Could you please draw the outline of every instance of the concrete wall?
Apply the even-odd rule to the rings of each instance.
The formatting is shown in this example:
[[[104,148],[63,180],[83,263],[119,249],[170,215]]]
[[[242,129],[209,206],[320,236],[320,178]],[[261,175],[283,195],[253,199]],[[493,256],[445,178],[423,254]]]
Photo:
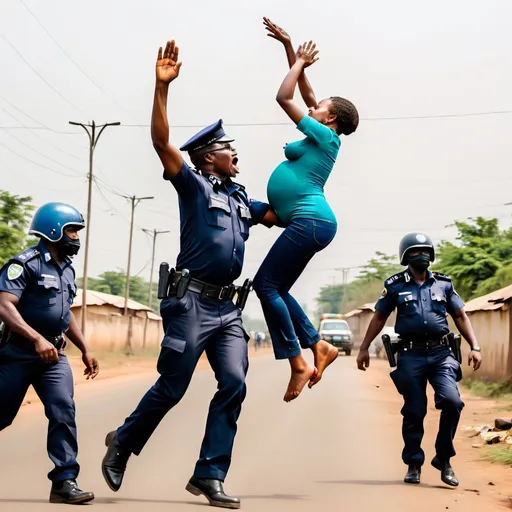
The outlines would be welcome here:
[[[86,339],[93,350],[115,350],[124,349],[126,346],[130,324],[131,322],[131,345],[134,350],[142,348],[143,344],[143,340],[144,326],[146,319],[141,316],[137,316],[125,317],[119,314],[119,308],[113,308],[117,313],[104,314],[105,310],[98,312],[97,310],[106,306],[96,307],[92,306],[87,309]],[[147,320],[146,348],[158,348],[163,337],[163,330],[161,320],[151,320]],[[78,320],[79,326],[81,321],[81,308],[73,308],[73,312]],[[145,312],[136,312],[140,315],[145,315]]]
[[[512,378],[512,317],[510,308],[505,310],[479,311],[469,313],[469,315],[472,325],[478,340],[482,348],[483,364],[474,377],[482,377],[498,381],[506,380]],[[463,371],[465,376],[473,375],[471,370],[467,367],[467,358],[469,347],[467,343],[463,340],[462,344],[463,350]]]

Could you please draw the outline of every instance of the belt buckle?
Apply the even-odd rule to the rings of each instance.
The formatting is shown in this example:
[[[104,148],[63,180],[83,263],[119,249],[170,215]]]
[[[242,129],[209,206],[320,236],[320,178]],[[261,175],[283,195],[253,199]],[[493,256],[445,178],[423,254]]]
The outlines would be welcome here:
[[[217,297],[218,300],[224,300],[225,296],[224,292],[228,292],[226,291],[230,288],[228,287],[221,287],[219,293]]]

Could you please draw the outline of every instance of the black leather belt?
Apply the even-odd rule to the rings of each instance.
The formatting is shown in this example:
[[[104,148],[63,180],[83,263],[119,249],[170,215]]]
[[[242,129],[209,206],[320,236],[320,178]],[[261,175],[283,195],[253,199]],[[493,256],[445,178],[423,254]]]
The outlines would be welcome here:
[[[440,339],[424,340],[425,339],[417,340],[400,340],[399,345],[400,349],[419,350],[425,350],[434,349],[442,347],[449,347],[449,343],[446,336]]]
[[[27,347],[34,347],[33,343],[29,340],[18,334],[13,332],[11,332],[6,341],[9,343],[12,343],[18,346],[26,348]],[[64,336],[60,335],[58,336],[42,336],[49,342],[54,345],[57,350],[61,350],[65,347],[66,343]]]
[[[193,278],[191,278],[187,286],[187,290],[201,295],[201,298],[207,298],[220,301],[232,300],[240,288],[232,284],[227,286],[221,286],[209,284]],[[172,279],[175,283],[179,281],[180,277],[180,274],[175,274]],[[171,292],[170,296],[173,296],[172,290]]]

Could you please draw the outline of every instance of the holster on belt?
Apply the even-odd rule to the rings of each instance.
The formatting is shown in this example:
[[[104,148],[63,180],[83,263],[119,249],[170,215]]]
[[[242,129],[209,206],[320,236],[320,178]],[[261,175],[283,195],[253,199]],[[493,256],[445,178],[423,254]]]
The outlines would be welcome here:
[[[448,341],[448,345],[452,353],[455,358],[460,364],[462,363],[461,340],[461,335],[450,332],[447,336]]]
[[[166,262],[161,262],[159,270],[159,276],[157,294],[158,299],[163,299],[168,296],[169,278],[170,277],[169,264]]]
[[[397,346],[394,347],[388,334],[384,334],[381,338],[383,343],[384,348],[390,365],[390,367],[395,367],[397,366],[395,354]]]
[[[239,309],[243,311],[247,301],[250,293],[252,289],[252,279],[246,279],[243,285],[237,289],[237,296],[236,305]]]

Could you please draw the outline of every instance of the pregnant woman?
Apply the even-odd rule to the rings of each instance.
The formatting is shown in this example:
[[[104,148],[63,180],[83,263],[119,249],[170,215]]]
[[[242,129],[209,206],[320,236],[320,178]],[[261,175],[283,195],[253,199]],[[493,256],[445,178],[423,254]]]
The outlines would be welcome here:
[[[322,339],[296,300],[288,293],[314,255],[329,245],[335,235],[337,228],[336,218],[324,196],[324,186],[334,166],[340,147],[340,135],[349,135],[356,130],[359,118],[355,106],[348,100],[338,97],[333,97],[317,102],[303,70],[317,61],[316,45],[310,41],[299,47],[296,55],[287,33],[265,17],[264,24],[270,36],[282,42],[285,48],[290,68],[278,92],[276,100],[306,138],[285,146],[285,160],[275,169],[268,182],[267,193],[269,202],[285,228],[264,260],[254,279],[254,288],[260,300],[271,337],[276,359],[288,359],[291,367],[291,377],[284,398],[286,402],[296,399],[308,381],[310,388],[319,381],[326,367],[338,357],[337,349]],[[297,83],[309,111],[305,113],[293,100]],[[310,366],[302,356],[301,348],[311,348],[314,354],[314,367]]]

